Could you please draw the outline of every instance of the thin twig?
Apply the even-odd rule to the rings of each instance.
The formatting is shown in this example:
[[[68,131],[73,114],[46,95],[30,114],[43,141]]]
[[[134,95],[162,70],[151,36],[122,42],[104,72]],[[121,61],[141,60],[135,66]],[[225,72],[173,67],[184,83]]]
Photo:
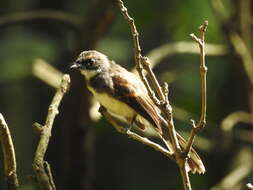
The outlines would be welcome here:
[[[19,190],[19,184],[16,171],[16,160],[14,147],[9,129],[7,124],[2,114],[0,112],[0,142],[3,150],[4,164],[4,171],[7,182],[8,190]]]
[[[209,22],[205,21],[204,24],[199,27],[199,31],[200,33],[199,37],[198,37],[193,34],[189,35],[199,44],[200,52],[200,69],[201,89],[201,114],[200,119],[197,125],[195,125],[195,123],[192,119],[192,128],[188,142],[186,147],[184,151],[186,155],[188,155],[190,151],[193,144],[194,139],[197,133],[205,126],[206,122],[206,102],[207,97],[206,80],[207,68],[205,62],[205,33]]]
[[[37,180],[39,183],[41,189],[44,190],[54,190],[56,189],[54,185],[51,172],[49,168],[48,164],[49,163],[45,164],[44,158],[48,145],[51,136],[51,132],[53,124],[55,118],[58,113],[58,108],[61,101],[64,95],[67,91],[70,85],[70,79],[69,75],[64,75],[62,79],[61,85],[59,89],[57,91],[50,105],[48,110],[48,114],[44,125],[43,126],[39,124],[34,124],[34,127],[38,129],[38,131],[40,134],[40,138],[35,155],[34,161],[33,164],[33,168],[36,175]]]
[[[136,68],[137,72],[138,70],[139,75],[145,86],[148,91],[149,95],[153,100],[155,104],[159,105],[160,103],[154,92],[150,86],[145,76],[142,65],[143,61],[140,59],[142,59],[140,43],[139,42],[139,34],[136,28],[134,21],[134,19],[128,14],[127,9],[124,5],[123,1],[122,0],[118,0],[118,4],[121,11],[124,17],[128,23],[131,30],[133,43],[134,47],[133,46],[135,60]]]
[[[109,121],[118,132],[126,135],[130,138],[132,139],[140,142],[155,149],[155,150],[160,152],[166,156],[172,159],[173,157],[173,153],[168,150],[164,148],[158,144],[153,142],[147,138],[145,137],[143,137],[129,130],[124,129],[124,127],[120,126],[116,121],[111,114],[109,114],[105,108],[101,106],[99,110],[102,115]]]

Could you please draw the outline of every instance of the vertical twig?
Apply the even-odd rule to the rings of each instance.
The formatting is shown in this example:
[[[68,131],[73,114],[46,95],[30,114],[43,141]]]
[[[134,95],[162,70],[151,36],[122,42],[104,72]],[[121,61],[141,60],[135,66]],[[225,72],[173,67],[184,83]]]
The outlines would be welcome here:
[[[206,108],[207,94],[206,83],[207,67],[205,63],[205,33],[207,29],[208,23],[208,21],[205,21],[199,28],[200,35],[198,37],[193,34],[189,35],[199,44],[200,52],[200,69],[201,89],[201,112],[200,119],[197,125],[195,125],[195,123],[192,119],[192,128],[190,136],[186,147],[184,151],[187,155],[188,155],[190,151],[193,144],[194,139],[199,130],[200,130],[205,127],[206,121]]]
[[[142,61],[143,57],[141,54],[141,49],[139,41],[139,34],[136,28],[133,17],[132,19],[127,11],[127,9],[124,5],[123,1],[122,0],[118,0],[118,4],[121,11],[124,17],[128,23],[130,27],[131,30],[133,43],[134,47],[133,46],[135,60],[136,68],[140,77],[147,89],[150,96],[156,104],[160,104],[158,98],[156,97],[154,92],[150,86],[145,76],[142,63],[144,63],[144,61]]]
[[[41,124],[36,123],[33,125],[35,128],[40,134],[40,138],[36,152],[33,164],[33,168],[40,186],[41,190],[56,190],[53,180],[49,164],[48,163],[44,161],[44,156],[46,152],[51,135],[51,132],[53,124],[55,118],[58,113],[58,108],[61,101],[64,95],[67,91],[70,85],[70,79],[69,75],[64,75],[62,79],[61,85],[59,89],[57,91],[49,107],[48,112],[48,113],[44,126],[40,125]]]
[[[19,190],[19,184],[16,172],[16,160],[14,147],[9,129],[8,130],[8,126],[2,114],[0,112],[0,140],[3,152],[4,162],[4,171],[7,182],[8,190]]]

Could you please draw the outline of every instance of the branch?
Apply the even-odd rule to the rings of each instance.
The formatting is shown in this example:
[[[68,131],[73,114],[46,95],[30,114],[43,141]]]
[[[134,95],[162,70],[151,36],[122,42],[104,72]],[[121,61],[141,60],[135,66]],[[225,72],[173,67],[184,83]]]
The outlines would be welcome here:
[[[12,140],[11,135],[6,122],[2,114],[0,112],[0,142],[3,150],[4,164],[4,171],[7,182],[8,190],[19,190],[19,184],[16,172],[16,160],[14,146]]]
[[[135,61],[136,68],[139,74],[139,75],[145,86],[148,91],[149,95],[153,100],[156,104],[159,104],[159,101],[154,92],[150,86],[146,78],[141,64],[142,64],[141,58],[142,59],[140,43],[139,42],[139,34],[136,28],[134,21],[134,19],[130,17],[127,11],[127,9],[124,5],[123,1],[122,0],[118,0],[118,4],[121,11],[125,19],[128,23],[131,30],[133,43],[134,47],[133,46]]]
[[[115,120],[112,115],[110,115],[104,107],[100,106],[99,111],[113,126],[118,132],[126,135],[130,138],[134,140],[138,141],[146,145],[151,147],[157,151],[161,152],[163,154],[168,157],[172,159],[173,158],[173,154],[168,150],[164,148],[158,144],[152,141],[145,137],[141,137],[141,136],[129,130],[124,129],[124,127],[120,126]]]
[[[204,24],[199,27],[199,31],[200,33],[199,37],[197,37],[193,34],[189,35],[199,44],[200,52],[200,68],[201,88],[201,114],[200,119],[197,125],[195,125],[195,123],[192,119],[192,128],[190,136],[186,147],[184,151],[188,155],[190,151],[193,144],[194,139],[198,132],[205,126],[206,122],[206,99],[207,94],[206,85],[206,80],[207,68],[205,62],[205,33],[207,29],[208,23],[209,22],[205,21]]]
[[[36,175],[37,180],[39,183],[41,189],[44,190],[54,190],[56,189],[53,182],[52,176],[49,165],[48,163],[44,161],[45,152],[46,152],[51,135],[51,132],[54,120],[57,114],[59,113],[58,110],[59,105],[64,95],[67,91],[69,89],[70,83],[70,79],[69,75],[64,75],[62,79],[61,85],[59,89],[57,91],[49,107],[48,112],[48,113],[44,126],[40,125],[41,124],[36,123],[32,126],[40,133],[40,138],[36,152],[33,164],[33,168]]]
[[[35,11],[31,11],[15,13],[8,15],[7,15],[0,17],[0,27],[4,27],[4,26],[13,24],[31,21],[42,19],[44,19],[54,21],[61,22],[66,25],[69,26],[75,30],[78,30],[81,20],[77,17],[75,16],[64,12],[47,10],[33,10]]]
[[[177,139],[175,130],[174,129],[174,125],[172,121],[171,114],[171,105],[170,107],[168,100],[166,105],[166,103],[165,96],[162,91],[162,89],[157,80],[152,70],[150,62],[147,57],[143,57],[141,54],[141,50],[139,42],[139,35],[134,22],[133,18],[130,17],[128,13],[126,8],[121,0],[118,0],[118,3],[124,17],[128,23],[131,30],[133,40],[134,48],[135,61],[138,73],[148,91],[150,96],[153,100],[156,105],[162,105],[164,109],[168,109],[169,113],[166,111],[168,117],[166,117],[170,120],[169,124],[165,123],[166,126],[169,126],[169,130],[172,141],[172,144],[175,151],[176,149],[180,150],[180,147]],[[155,95],[155,94],[151,88],[144,74],[143,69],[147,71],[148,75],[151,79],[153,85],[156,90],[159,97],[159,100]]]

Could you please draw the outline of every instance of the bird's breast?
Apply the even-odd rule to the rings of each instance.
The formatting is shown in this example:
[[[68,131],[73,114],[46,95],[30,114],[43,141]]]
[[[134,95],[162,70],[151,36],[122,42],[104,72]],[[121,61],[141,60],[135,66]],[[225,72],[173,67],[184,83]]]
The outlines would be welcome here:
[[[97,101],[99,101],[100,104],[106,108],[107,108],[108,111],[118,117],[121,117],[128,120],[129,119],[133,118],[135,114],[135,112],[133,109],[123,102],[118,100],[110,95],[104,92],[96,92],[92,87],[88,87],[88,88],[92,93]]]

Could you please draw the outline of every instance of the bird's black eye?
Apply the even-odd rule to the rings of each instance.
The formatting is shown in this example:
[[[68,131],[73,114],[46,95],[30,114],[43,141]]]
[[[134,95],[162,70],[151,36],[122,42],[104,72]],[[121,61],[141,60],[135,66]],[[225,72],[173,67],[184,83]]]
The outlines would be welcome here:
[[[95,63],[95,59],[91,58],[92,59],[88,59],[84,60],[82,64],[88,69],[93,67],[94,63]]]

